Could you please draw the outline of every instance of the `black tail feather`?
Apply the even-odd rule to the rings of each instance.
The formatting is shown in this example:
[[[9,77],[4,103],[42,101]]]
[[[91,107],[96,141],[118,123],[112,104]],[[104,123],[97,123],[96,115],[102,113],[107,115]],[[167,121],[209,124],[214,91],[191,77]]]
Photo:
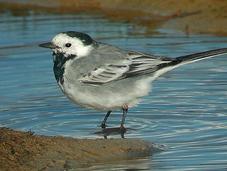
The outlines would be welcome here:
[[[199,60],[202,60],[204,58],[208,58],[224,54],[227,54],[227,48],[221,48],[219,49],[211,50],[203,52],[193,54],[182,56],[176,58],[176,61],[179,61],[179,63],[184,62],[191,62]]]

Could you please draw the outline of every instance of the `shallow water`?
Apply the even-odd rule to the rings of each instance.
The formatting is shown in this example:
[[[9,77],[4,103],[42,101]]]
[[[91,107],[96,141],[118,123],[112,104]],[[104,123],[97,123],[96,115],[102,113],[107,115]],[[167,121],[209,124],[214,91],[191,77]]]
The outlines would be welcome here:
[[[98,40],[125,48],[161,55],[173,57],[227,46],[227,37],[219,37],[203,35],[192,35],[188,36],[175,31],[165,30],[157,30],[160,34],[146,35],[146,28],[127,23],[111,22],[101,16],[77,15],[34,15],[18,17],[7,14],[0,14],[0,114],[0,126],[8,127],[24,131],[33,130],[36,134],[69,136],[76,137],[97,137],[94,133],[104,116],[104,113],[82,108],[71,103],[62,93],[56,83],[52,70],[52,60],[50,51],[37,47],[38,43],[50,40],[56,33],[69,30],[87,32]],[[166,74],[154,82],[152,91],[149,96],[144,97],[140,105],[130,110],[126,122],[127,127],[137,129],[127,133],[126,137],[137,137],[167,146],[166,150],[151,157],[131,162],[114,164],[93,166],[90,170],[199,170],[222,170],[227,169],[227,74],[227,55],[211,59],[205,60],[176,69]],[[108,126],[118,126],[120,119],[120,111],[115,111],[109,119]]]

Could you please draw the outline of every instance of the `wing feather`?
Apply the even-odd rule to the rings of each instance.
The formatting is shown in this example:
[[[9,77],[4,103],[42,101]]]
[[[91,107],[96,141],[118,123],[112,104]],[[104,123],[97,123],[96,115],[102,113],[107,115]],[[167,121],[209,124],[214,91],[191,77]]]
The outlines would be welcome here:
[[[89,73],[84,75],[83,77],[79,79],[81,82],[89,84],[95,84],[99,85],[100,84],[104,84],[112,81],[117,80],[123,79],[131,77],[136,76],[147,74],[157,71],[160,67],[161,65],[170,63],[174,60],[173,59],[164,57],[154,56],[145,55],[140,53],[132,52],[134,53],[128,53],[128,56],[123,60],[116,61],[116,63],[111,64],[107,64],[98,68],[96,68]]]

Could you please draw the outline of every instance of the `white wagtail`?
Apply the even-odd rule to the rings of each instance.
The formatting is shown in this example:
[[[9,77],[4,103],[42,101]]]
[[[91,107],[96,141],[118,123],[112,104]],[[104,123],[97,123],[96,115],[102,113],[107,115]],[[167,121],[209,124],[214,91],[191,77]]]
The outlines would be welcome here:
[[[141,53],[140,52],[124,50],[114,46],[98,42],[93,39],[87,34],[73,31],[58,33],[52,40],[51,42],[40,44],[41,47],[53,49],[54,74],[58,84],[65,95],[75,103],[84,107],[96,109],[104,111],[108,111],[101,125],[102,128],[106,128],[106,122],[112,110],[119,109],[123,110],[120,129],[125,130],[124,125],[126,115],[129,107],[132,107],[139,103],[140,98],[148,94],[151,87],[151,82],[161,75],[179,66],[204,59],[209,58],[227,53],[227,48],[217,49],[204,52],[187,55],[174,58],[163,57]]]

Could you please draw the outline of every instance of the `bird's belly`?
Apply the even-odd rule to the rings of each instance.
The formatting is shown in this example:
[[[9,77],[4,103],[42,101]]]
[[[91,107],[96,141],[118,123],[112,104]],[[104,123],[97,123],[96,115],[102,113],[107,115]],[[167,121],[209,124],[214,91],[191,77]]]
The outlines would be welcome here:
[[[103,85],[98,86],[88,85],[72,84],[69,82],[65,81],[62,85],[59,83],[62,90],[67,97],[75,103],[85,107],[98,109],[99,110],[111,110],[118,109],[122,107],[122,105],[126,104],[130,107],[132,107],[139,103],[139,98],[145,95],[147,95],[150,89],[150,82],[147,78],[146,80],[142,79],[144,80],[139,80],[133,83],[128,83],[126,84],[123,82],[113,85],[107,85],[103,86]]]

